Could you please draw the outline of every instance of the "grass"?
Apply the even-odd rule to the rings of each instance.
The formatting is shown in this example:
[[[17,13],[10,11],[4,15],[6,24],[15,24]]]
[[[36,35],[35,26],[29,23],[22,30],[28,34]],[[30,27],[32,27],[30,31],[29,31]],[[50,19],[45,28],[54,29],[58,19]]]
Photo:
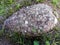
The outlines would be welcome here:
[[[53,32],[45,33],[40,36],[33,38],[29,38],[31,37],[25,38],[25,36],[20,34],[19,34],[16,32],[11,33],[11,35],[8,35],[6,36],[11,39],[9,40],[15,44],[13,45],[17,44],[22,45],[26,44],[24,45],[31,45],[33,41],[33,44],[36,45],[43,45],[41,44],[46,45],[60,45],[60,35],[59,37],[60,33],[59,31],[60,29],[59,27],[55,27],[53,30]]]
[[[59,1],[60,0],[51,0],[52,4],[57,5]]]
[[[45,1],[46,0],[36,0],[36,2],[41,3]]]
[[[16,0],[0,0],[0,17],[1,15],[6,16],[4,15],[8,16],[11,15],[11,14],[19,9],[20,9],[20,7],[24,6],[31,5],[32,1],[26,1],[19,3],[16,2]],[[58,4],[59,0],[52,0],[52,2],[51,0],[52,4],[56,6]],[[35,0],[37,2],[41,2],[39,3],[46,1],[44,0]]]
[[[25,1],[18,3],[17,0],[0,0],[0,16],[3,16],[8,17],[14,12],[20,9],[21,7],[26,6],[31,4],[31,1]]]
[[[51,0],[51,2],[55,7],[59,7],[60,9],[60,6],[58,5],[60,2],[60,0]]]

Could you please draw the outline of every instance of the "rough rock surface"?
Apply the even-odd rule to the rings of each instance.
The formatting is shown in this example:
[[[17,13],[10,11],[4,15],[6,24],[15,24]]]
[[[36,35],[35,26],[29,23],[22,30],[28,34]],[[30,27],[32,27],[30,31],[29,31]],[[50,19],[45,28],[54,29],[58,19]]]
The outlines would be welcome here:
[[[45,33],[50,31],[50,29],[52,29],[57,23],[57,19],[54,15],[53,13],[53,9],[49,6],[46,4],[35,4],[37,5],[33,5],[25,7],[24,7],[18,11],[16,12],[11,16],[7,19],[6,20],[4,23],[5,27],[5,29],[8,29],[12,31],[20,32],[24,35],[32,35],[30,36],[35,35],[36,36],[42,33]]]

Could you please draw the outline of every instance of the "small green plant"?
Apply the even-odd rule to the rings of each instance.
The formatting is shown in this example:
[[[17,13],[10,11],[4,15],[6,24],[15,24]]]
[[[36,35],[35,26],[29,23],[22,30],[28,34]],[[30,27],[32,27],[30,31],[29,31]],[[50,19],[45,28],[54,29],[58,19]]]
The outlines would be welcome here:
[[[0,37],[3,36],[4,30],[0,30]]]
[[[9,37],[10,41],[16,45],[18,44],[21,45],[31,45],[31,40],[25,38],[25,36],[21,34],[18,34],[18,32],[13,32],[12,35],[8,34],[10,35],[6,35],[8,39]]]
[[[56,6],[58,4],[59,0],[51,0],[52,4]]]
[[[34,45],[39,45],[39,41],[35,40],[34,43]]]
[[[23,36],[19,34],[16,32],[14,32],[14,33],[6,35],[7,38],[10,38],[10,41],[13,43],[23,45],[24,43]]]
[[[3,29],[0,29],[0,37],[4,35],[4,26],[0,27]]]
[[[50,45],[50,42],[48,41],[46,41],[46,45]]]
[[[36,2],[40,2],[40,3],[45,1],[43,0],[36,0]]]

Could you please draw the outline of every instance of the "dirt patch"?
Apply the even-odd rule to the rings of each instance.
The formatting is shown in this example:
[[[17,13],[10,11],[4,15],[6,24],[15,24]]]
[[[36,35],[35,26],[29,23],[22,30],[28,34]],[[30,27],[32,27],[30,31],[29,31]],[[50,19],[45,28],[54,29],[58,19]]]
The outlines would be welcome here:
[[[1,37],[3,38],[0,38],[0,45],[12,45],[5,37]]]

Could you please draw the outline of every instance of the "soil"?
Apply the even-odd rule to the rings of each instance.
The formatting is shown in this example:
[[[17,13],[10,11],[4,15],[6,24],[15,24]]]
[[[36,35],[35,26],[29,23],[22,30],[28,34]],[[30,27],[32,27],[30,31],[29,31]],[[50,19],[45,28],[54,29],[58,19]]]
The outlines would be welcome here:
[[[0,37],[0,45],[13,45],[4,37]]]

